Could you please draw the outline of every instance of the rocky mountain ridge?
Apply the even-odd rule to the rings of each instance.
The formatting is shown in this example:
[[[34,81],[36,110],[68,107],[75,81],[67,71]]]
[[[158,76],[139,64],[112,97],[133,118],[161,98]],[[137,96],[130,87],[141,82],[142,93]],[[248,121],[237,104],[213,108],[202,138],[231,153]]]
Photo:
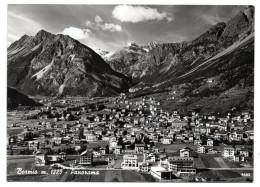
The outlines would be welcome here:
[[[90,48],[86,46],[66,35],[59,34],[55,35],[41,29],[34,37],[25,35],[19,40],[15,42],[8,47],[8,65],[7,69],[8,73],[8,86],[13,87],[23,93],[30,95],[45,95],[60,96],[64,95],[99,96],[113,95],[123,92],[127,92],[131,84],[131,80],[119,73],[112,70],[108,64],[97,54]]]
[[[173,43],[156,44],[148,51],[136,53],[129,51],[124,48],[114,53],[111,58],[106,60],[114,70],[124,73],[133,78],[138,82],[141,82],[149,77],[153,77],[153,73],[170,74],[173,69],[181,68],[182,73],[198,65],[209,58],[224,50],[236,42],[246,38],[249,34],[254,32],[254,7],[250,6],[248,8],[240,12],[234,17],[225,23],[221,22],[215,25],[206,32],[197,38],[189,42]],[[134,46],[138,46],[136,43]]]

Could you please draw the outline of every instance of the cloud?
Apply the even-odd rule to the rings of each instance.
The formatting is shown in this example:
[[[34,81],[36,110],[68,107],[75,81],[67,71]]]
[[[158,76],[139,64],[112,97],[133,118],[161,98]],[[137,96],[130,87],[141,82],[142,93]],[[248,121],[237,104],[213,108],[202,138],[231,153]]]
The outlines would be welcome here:
[[[115,7],[112,13],[113,17],[121,21],[122,22],[130,22],[134,23],[146,21],[151,20],[161,20],[165,19],[169,22],[174,20],[173,15],[170,13],[163,12],[161,13],[155,8],[141,6],[121,5],[119,5]]]
[[[96,23],[100,23],[104,21],[103,20],[100,16],[96,15],[95,20]]]
[[[214,25],[218,23],[219,22],[221,22],[221,19],[216,15],[217,16],[203,14],[199,16],[203,21],[211,25]]]
[[[85,23],[85,25],[91,28],[94,26],[94,23],[90,22],[92,21],[87,20]]]
[[[103,25],[101,25],[102,30],[109,30],[111,32],[117,32],[115,31],[120,32],[122,31],[122,27],[119,25],[114,24],[110,23],[106,23]]]
[[[92,21],[87,20],[85,23],[86,26],[92,29],[100,30],[101,29],[105,31],[116,32],[121,32],[122,30],[122,29],[121,25],[116,24],[112,23],[102,23],[104,22],[102,18],[100,16],[96,15],[95,18],[95,23],[91,22]]]
[[[91,31],[87,29],[82,29],[74,27],[68,27],[70,28],[65,28],[61,34],[68,35],[73,38],[79,40],[85,39],[89,38],[89,33],[91,33]]]

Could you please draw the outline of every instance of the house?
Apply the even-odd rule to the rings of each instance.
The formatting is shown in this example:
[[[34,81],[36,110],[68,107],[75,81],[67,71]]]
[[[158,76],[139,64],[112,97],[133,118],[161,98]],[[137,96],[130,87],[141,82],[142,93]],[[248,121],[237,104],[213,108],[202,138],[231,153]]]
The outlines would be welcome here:
[[[110,150],[114,149],[117,145],[117,141],[110,141],[109,144],[109,148]]]
[[[91,166],[93,163],[93,155],[92,151],[88,150],[87,150],[83,152],[82,152],[79,159],[79,163],[80,165],[84,165]]]
[[[186,147],[180,150],[180,157],[189,157],[190,151],[190,149]]]
[[[30,150],[37,151],[39,143],[37,142],[39,141],[29,141],[28,144],[28,149]]]
[[[101,154],[104,155],[106,154],[106,148],[102,147],[100,149]]]
[[[203,142],[201,140],[194,140],[194,145],[199,145]]]
[[[73,140],[74,149],[76,150],[80,150],[82,147],[82,142],[79,140]]]
[[[60,137],[55,137],[51,139],[53,140],[51,141],[53,141],[55,145],[60,145],[62,140],[62,138]]]
[[[224,147],[224,149],[222,153],[222,156],[225,158],[229,158],[234,156],[235,154],[235,149],[232,147]]]
[[[43,153],[39,151],[37,151],[35,155],[35,166],[44,166],[47,162],[47,158],[46,154]]]
[[[207,142],[207,146],[213,146],[214,145],[214,141],[212,139],[208,139]]]
[[[97,141],[97,139],[96,135],[95,135],[91,133],[85,133],[87,134],[84,133],[85,136],[87,141]]]
[[[152,151],[155,153],[159,153],[159,147],[154,146],[153,148],[152,146]]]
[[[117,154],[121,154],[122,152],[122,146],[121,145],[117,145],[115,148],[114,153]]]
[[[139,166],[139,171],[144,173],[148,173],[149,171],[149,164],[147,163],[140,163]]]
[[[162,143],[165,144],[172,144],[172,142],[173,138],[169,137],[166,137],[162,138]]]
[[[64,152],[60,152],[59,154],[60,158],[64,161],[67,160],[66,153]]]
[[[139,169],[138,164],[137,155],[124,155],[123,158],[123,162],[121,164],[121,168],[124,169],[133,170],[137,170]]]
[[[206,150],[204,146],[200,145],[198,145],[197,149],[197,153],[204,154],[205,154]]]
[[[240,149],[239,154],[240,156],[249,157],[249,152],[247,148],[241,148],[241,151]]]
[[[61,156],[60,155],[48,155],[47,158],[48,162],[51,163],[57,163],[65,161],[61,158]]]
[[[232,161],[236,162],[243,161],[241,162],[245,161],[245,157],[243,156],[238,155],[234,155],[232,158]]]
[[[216,154],[218,151],[212,148],[209,148],[207,152],[209,154]]]
[[[135,153],[144,153],[145,144],[135,144]]]

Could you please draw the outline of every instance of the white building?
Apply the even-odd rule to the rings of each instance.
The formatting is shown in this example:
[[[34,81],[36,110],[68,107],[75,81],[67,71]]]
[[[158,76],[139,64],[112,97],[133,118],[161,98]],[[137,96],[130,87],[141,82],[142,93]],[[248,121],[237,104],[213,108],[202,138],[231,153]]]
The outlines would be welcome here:
[[[225,147],[222,154],[224,158],[229,158],[234,156],[235,154],[235,149],[232,147]]]
[[[166,170],[166,169],[160,166],[154,166],[156,167],[151,167],[151,175],[156,178],[160,180],[170,180],[171,178],[171,172]]]
[[[124,155],[123,158],[123,162],[121,163],[121,167],[122,169],[137,170],[139,169],[138,164],[137,155]]]
[[[201,154],[205,154],[206,150],[204,146],[200,145],[198,145],[197,150],[197,152]]]

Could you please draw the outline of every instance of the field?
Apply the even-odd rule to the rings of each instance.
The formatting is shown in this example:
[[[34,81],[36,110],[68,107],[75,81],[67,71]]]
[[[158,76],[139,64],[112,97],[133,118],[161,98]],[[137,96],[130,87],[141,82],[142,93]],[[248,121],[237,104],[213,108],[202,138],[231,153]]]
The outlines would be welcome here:
[[[198,172],[198,176],[209,179],[211,179],[211,181],[220,181],[233,182],[237,182],[248,181],[248,179],[253,180],[253,178],[252,171],[248,171],[244,170],[240,171],[232,170],[212,170],[208,171],[203,171],[199,173]],[[242,177],[241,174],[242,172],[246,172],[251,173],[251,176],[249,177]]]
[[[221,168],[221,167],[218,163],[214,158],[214,156],[210,155],[202,154],[204,155],[200,155],[200,159],[201,159],[203,163],[206,168]]]
[[[221,168],[229,168],[229,167],[226,163],[222,157],[214,157],[214,160],[218,163]]]
[[[13,128],[11,129],[7,129],[7,133],[11,135],[18,135],[25,129],[21,128]]]
[[[85,181],[92,182],[151,182],[156,181],[150,176],[141,174],[133,171],[121,170],[107,170],[105,171],[100,171],[100,175],[69,175],[66,180],[66,182],[72,181],[79,182],[87,182]]]

